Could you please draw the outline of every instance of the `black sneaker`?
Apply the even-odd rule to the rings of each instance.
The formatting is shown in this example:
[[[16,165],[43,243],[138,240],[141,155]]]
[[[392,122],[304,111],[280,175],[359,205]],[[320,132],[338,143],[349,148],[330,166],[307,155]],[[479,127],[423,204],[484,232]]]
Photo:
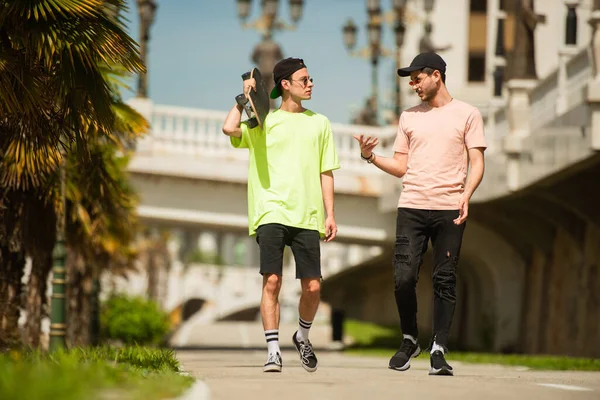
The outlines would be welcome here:
[[[400,348],[390,360],[389,363],[389,368],[399,371],[404,371],[410,368],[410,358],[415,357],[419,355],[421,351],[420,347],[418,343],[413,343],[409,338],[404,339]]]
[[[263,372],[281,372],[282,368],[282,359],[279,353],[278,352],[273,354],[273,353],[269,354],[267,362],[265,363],[263,368]]]
[[[431,369],[430,367],[429,375],[438,375],[453,376],[453,370],[451,366],[446,362],[443,351],[437,350],[431,354],[430,359]]]
[[[300,356],[301,364],[304,369],[309,372],[313,372],[317,370],[318,362],[313,350],[312,345],[309,339],[305,342],[297,340],[297,330],[292,337],[295,346]]]

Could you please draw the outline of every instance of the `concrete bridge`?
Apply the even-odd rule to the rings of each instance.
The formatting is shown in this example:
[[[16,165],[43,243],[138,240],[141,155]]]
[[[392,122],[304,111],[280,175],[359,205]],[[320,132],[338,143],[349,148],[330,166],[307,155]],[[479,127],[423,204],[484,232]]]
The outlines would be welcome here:
[[[600,151],[600,77],[594,66],[600,63],[600,42],[576,49],[562,59],[557,71],[543,80],[509,80],[504,98],[491,100],[486,107],[486,171],[483,183],[473,197],[459,267],[459,301],[451,336],[455,348],[600,356]],[[256,246],[247,235],[246,192],[247,152],[233,149],[219,130],[226,112],[190,109],[153,104],[150,100],[136,99],[131,103],[152,122],[152,133],[140,143],[129,168],[134,186],[138,189],[142,202],[138,212],[148,226],[173,229],[179,233],[169,249],[174,263],[164,277],[163,305],[170,310],[196,301],[198,311],[188,322],[200,323],[229,317],[256,318],[260,287]],[[339,225],[339,243],[323,244],[324,270],[323,298],[328,307],[343,309],[348,317],[388,324],[397,324],[391,265],[394,238],[396,204],[402,183],[360,160],[358,147],[352,137],[355,132],[376,135],[383,141],[378,154],[392,155],[391,145],[397,128],[332,124],[342,169],[336,172],[336,218]],[[427,256],[418,286],[420,324],[425,335],[431,328],[431,256]],[[198,249],[205,251],[201,237],[212,237],[211,252],[220,257],[222,266],[186,262],[186,255]],[[144,292],[142,278],[129,282],[126,290]],[[295,284],[291,283],[283,299],[295,299]]]

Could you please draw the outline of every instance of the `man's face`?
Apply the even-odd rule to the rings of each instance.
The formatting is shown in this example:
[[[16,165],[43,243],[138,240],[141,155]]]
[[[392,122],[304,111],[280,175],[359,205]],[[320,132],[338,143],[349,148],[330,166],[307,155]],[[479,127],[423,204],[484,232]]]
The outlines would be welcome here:
[[[310,77],[306,68],[303,68],[293,73],[289,80],[284,81],[286,82],[284,88],[289,90],[291,96],[298,99],[303,100],[307,100],[311,99],[312,91],[314,85]]]
[[[415,71],[410,75],[411,81],[409,83],[423,102],[427,102],[434,98],[437,93],[438,89],[438,82],[440,78],[439,73],[436,69],[431,75],[427,75],[424,71]]]

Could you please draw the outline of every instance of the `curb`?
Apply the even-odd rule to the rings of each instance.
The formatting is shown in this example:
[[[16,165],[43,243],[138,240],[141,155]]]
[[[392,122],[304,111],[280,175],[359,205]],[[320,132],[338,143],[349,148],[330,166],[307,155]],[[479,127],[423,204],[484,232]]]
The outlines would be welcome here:
[[[199,379],[196,379],[195,383],[183,394],[175,400],[210,400],[210,391],[208,385],[203,381]],[[189,374],[184,372],[180,374],[189,376]]]

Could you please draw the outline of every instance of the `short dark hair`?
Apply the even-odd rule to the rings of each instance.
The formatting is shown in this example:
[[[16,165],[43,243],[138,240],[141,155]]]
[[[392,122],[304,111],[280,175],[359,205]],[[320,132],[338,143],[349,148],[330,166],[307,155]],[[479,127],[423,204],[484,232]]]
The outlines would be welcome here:
[[[435,69],[428,67],[426,67],[422,69],[422,72],[426,73],[428,76],[432,75],[435,70]],[[446,80],[446,76],[444,72],[439,71],[441,76],[442,81],[445,85]]]

